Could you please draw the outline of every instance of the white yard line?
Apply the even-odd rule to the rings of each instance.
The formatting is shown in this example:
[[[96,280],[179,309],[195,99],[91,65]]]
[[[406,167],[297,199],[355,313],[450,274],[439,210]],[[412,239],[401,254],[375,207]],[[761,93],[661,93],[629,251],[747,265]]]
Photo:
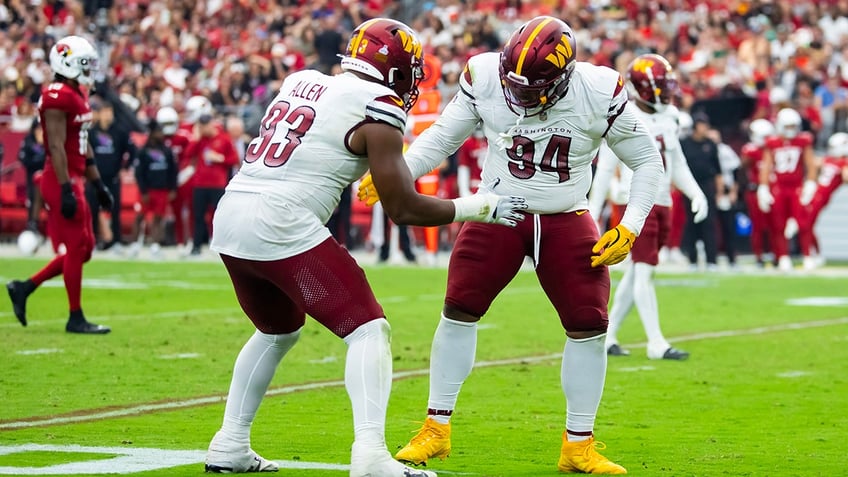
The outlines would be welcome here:
[[[79,422],[85,422],[111,418],[116,418],[158,411],[168,411],[202,405],[217,404],[225,401],[225,394],[207,397],[162,403],[144,404],[92,413],[0,423],[0,430],[9,430],[51,425],[60,425]],[[848,317],[832,319],[780,324],[744,329],[699,333],[672,338],[674,343],[692,341],[758,335],[793,330],[816,328],[848,324]],[[561,359],[562,353],[512,358],[499,360],[479,361],[475,363],[475,368],[504,366],[517,364],[534,363]],[[299,384],[270,389],[266,394],[270,396],[282,395],[297,392],[344,386],[344,379],[320,382]],[[412,377],[426,376],[429,372],[428,368],[395,372],[392,376],[394,380]],[[628,347],[644,347],[647,343],[639,343]]]

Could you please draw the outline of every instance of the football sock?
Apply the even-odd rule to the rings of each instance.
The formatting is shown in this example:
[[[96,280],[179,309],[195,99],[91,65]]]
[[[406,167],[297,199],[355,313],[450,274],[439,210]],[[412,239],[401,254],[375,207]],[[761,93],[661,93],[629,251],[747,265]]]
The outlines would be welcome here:
[[[441,424],[447,424],[455,407],[459,393],[464,382],[471,373],[475,359],[477,338],[477,323],[463,322],[449,319],[442,314],[441,319],[437,327],[432,344],[430,362],[430,385],[428,405],[428,415]]]
[[[568,441],[582,441],[591,437],[598,408],[603,392],[607,363],[607,358],[605,346],[605,338],[603,334],[591,338],[581,339],[568,338],[564,350],[561,371],[561,381],[567,404],[566,428]]]
[[[56,256],[30,279],[36,287],[48,280],[61,274],[64,266],[65,255],[61,254]]]
[[[671,347],[663,335],[660,328],[656,293],[653,281],[654,267],[646,263],[635,263],[633,268],[635,277],[634,284],[634,300],[648,340],[648,348],[660,353]]]
[[[232,379],[227,399],[223,423],[220,434],[234,444],[250,443],[250,429],[256,413],[280,361],[299,339],[300,329],[292,333],[276,335],[262,333],[257,330],[242,348],[235,362]]]
[[[345,385],[351,402],[354,425],[354,441],[360,446],[377,450],[386,450],[384,431],[387,407],[392,383],[392,358],[390,346],[390,325],[384,317],[361,325],[344,339],[348,347],[345,368]]]
[[[37,287],[31,278],[26,280],[20,282],[21,289],[25,292],[27,296],[34,292]]]
[[[81,250],[70,250],[64,256],[64,265],[62,269],[62,273],[69,304],[71,310],[79,309],[81,306],[81,293],[82,281],[84,258]]]
[[[69,314],[69,323],[76,324],[82,323],[86,321],[83,313],[81,309],[71,310]]]
[[[618,343],[617,337],[617,333],[626,317],[633,305],[634,299],[634,267],[632,263],[627,265],[624,274],[616,287],[612,306],[609,313],[609,322],[606,340],[606,347],[613,345]]]

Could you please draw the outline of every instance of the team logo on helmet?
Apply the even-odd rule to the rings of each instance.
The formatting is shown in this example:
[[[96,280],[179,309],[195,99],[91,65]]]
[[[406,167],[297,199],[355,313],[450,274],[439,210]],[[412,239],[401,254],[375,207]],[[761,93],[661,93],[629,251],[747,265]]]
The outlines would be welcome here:
[[[558,68],[563,68],[568,60],[573,56],[573,52],[570,41],[567,35],[563,34],[560,42],[556,47],[554,51],[546,56],[545,59],[553,64]]]
[[[57,53],[64,57],[67,57],[72,54],[72,50],[71,49],[68,45],[61,43],[56,45],[56,49]]]

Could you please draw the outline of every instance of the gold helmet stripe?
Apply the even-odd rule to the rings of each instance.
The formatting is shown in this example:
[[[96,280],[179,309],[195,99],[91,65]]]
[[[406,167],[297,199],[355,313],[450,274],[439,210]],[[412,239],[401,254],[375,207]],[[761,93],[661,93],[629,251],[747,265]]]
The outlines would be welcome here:
[[[362,25],[357,36],[351,41],[351,58],[356,58],[359,47],[365,32],[371,25],[381,19],[375,18],[364,23]]]
[[[515,75],[522,75],[522,69],[524,60],[529,49],[533,41],[538,35],[545,26],[553,20],[553,19],[549,17],[540,22],[537,26],[531,33],[527,39],[523,47],[517,63],[516,68]]]

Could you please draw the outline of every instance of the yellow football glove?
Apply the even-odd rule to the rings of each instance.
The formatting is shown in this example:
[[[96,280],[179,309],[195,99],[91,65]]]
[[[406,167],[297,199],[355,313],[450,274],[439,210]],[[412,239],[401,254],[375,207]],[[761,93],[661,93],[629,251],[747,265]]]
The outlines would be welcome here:
[[[372,174],[367,174],[361,181],[359,185],[357,195],[359,200],[366,203],[367,206],[372,206],[380,200],[376,189],[373,183]]]
[[[596,267],[600,265],[609,266],[622,262],[628,255],[632,247],[636,237],[634,233],[629,230],[623,225],[619,224],[614,228],[605,232],[594,246],[592,252],[599,255],[592,256],[591,267]]]

